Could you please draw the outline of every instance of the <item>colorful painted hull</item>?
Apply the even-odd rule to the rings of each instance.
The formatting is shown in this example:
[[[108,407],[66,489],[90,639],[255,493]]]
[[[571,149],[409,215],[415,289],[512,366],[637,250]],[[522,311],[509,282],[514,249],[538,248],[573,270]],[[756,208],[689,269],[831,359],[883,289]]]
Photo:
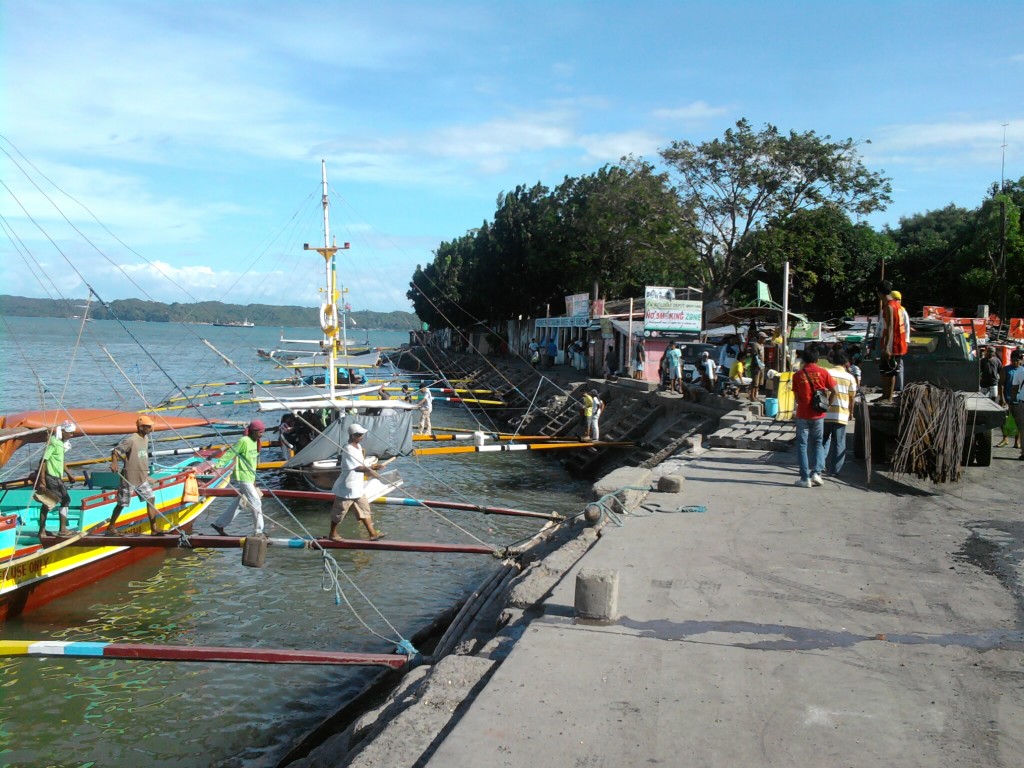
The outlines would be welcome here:
[[[77,536],[62,540],[47,537],[46,543],[58,542],[44,547],[38,537],[39,503],[33,500],[31,487],[0,490],[0,621],[32,610],[108,575],[160,550],[117,546],[115,537],[109,547],[76,547]],[[159,513],[158,528],[174,526],[187,530],[213,499],[202,495],[199,502],[181,504],[188,474],[196,473],[199,489],[225,487],[230,479],[231,467],[216,468],[208,459],[217,457],[190,457],[168,469],[154,474],[152,484]],[[69,513],[69,526],[76,534],[104,532],[116,501],[116,489],[69,487],[72,502]],[[144,502],[135,499],[120,514],[116,530],[122,533],[149,534],[150,527]],[[59,523],[55,509],[48,515],[48,532]]]

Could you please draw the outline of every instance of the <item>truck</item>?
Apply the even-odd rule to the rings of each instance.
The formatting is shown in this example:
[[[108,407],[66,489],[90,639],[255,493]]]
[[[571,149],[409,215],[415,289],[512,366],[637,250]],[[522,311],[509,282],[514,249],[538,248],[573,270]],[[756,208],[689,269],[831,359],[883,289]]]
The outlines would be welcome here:
[[[963,465],[990,466],[992,454],[992,431],[1003,423],[1007,412],[1003,407],[979,393],[980,367],[974,351],[977,347],[976,337],[968,338],[960,327],[952,323],[931,319],[913,319],[911,323],[911,336],[907,354],[904,358],[904,384],[926,382],[960,392],[964,395],[967,407],[967,433],[962,460]],[[864,459],[867,451],[865,435],[870,434],[872,461],[883,461],[890,443],[898,438],[899,410],[898,404],[881,402],[881,394],[863,395],[855,411],[854,455],[858,458]],[[882,384],[877,364],[876,339],[869,329],[865,343],[869,351],[862,363],[861,387],[878,387]],[[865,417],[870,420],[870,430],[862,427]]]

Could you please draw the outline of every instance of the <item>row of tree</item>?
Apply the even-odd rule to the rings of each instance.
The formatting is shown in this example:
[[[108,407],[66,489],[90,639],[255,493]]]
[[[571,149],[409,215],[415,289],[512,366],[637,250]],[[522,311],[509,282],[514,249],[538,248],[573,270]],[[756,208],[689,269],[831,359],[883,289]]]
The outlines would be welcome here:
[[[0,314],[11,316],[42,317],[71,317],[85,314],[94,319],[118,319],[124,321],[222,323],[240,322],[247,320],[259,326],[298,327],[317,327],[319,323],[319,309],[297,306],[279,306],[260,304],[237,305],[219,302],[175,303],[168,304],[138,299],[114,300],[105,306],[95,302],[87,305],[87,300],[45,299],[0,295]],[[399,331],[418,330],[421,326],[415,314],[399,311],[389,312],[359,311],[347,315],[356,328]]]
[[[679,141],[660,151],[664,172],[645,160],[630,157],[585,176],[564,179],[556,188],[519,186],[498,198],[494,219],[438,247],[431,263],[416,268],[408,295],[418,316],[433,327],[543,315],[548,307],[559,315],[564,295],[596,292],[611,299],[641,296],[645,285],[701,287],[706,301],[724,299],[739,305],[753,297],[757,278],[779,289],[784,261],[790,264],[793,309],[820,318],[871,310],[875,284],[883,275],[899,287],[912,309],[931,303],[973,310],[978,303],[1000,309],[1004,294],[1011,314],[1019,314],[1024,300],[1024,239],[1021,234],[1024,179],[994,187],[976,210],[953,206],[902,219],[897,227],[878,231],[859,220],[891,203],[890,179],[864,166],[856,143],[810,133],[783,133],[770,124],[757,132],[743,119],[719,139],[699,144]]]

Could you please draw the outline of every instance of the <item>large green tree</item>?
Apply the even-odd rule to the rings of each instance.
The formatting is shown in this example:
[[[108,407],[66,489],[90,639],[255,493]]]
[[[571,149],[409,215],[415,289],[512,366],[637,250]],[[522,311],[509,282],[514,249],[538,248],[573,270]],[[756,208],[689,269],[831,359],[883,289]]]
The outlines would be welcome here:
[[[771,223],[780,224],[795,213],[829,205],[847,214],[864,215],[883,209],[891,200],[889,179],[865,167],[853,140],[832,141],[830,136],[819,137],[814,131],[784,134],[770,123],[756,133],[745,118],[720,138],[697,145],[688,141],[675,141],[660,154],[671,168],[683,208],[691,214],[706,299],[728,296],[736,284],[765,257],[753,251],[754,235]]]

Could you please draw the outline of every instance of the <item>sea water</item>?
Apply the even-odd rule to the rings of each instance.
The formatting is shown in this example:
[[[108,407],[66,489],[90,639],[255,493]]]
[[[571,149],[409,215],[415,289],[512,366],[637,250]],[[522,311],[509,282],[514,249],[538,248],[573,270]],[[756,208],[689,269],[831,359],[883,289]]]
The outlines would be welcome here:
[[[498,563],[490,556],[347,551],[332,554],[353,584],[343,583],[355,612],[325,586],[323,558],[313,551],[269,549],[264,569],[243,568],[239,550],[177,550],[152,556],[0,627],[1,638],[391,653],[398,637],[409,637],[470,592]],[[19,657],[0,660],[0,765],[93,765],[98,766],[275,765],[298,739],[347,702],[376,672],[367,669],[320,666]],[[272,379],[282,374],[257,358],[254,349],[275,347],[281,329],[143,323],[0,317],[0,407],[5,414],[44,407],[109,407],[135,410],[182,392],[231,392],[244,388],[227,382]],[[406,479],[401,495],[571,514],[582,508],[585,485],[569,479],[550,455],[519,452],[398,459],[391,466]],[[536,532],[542,521],[413,507],[374,505],[376,524],[393,539],[503,545]],[[328,532],[327,503],[279,502],[267,497],[263,508],[276,536]],[[480,424],[461,407],[435,402],[434,427],[495,428],[486,418]],[[256,415],[252,405],[239,403],[177,413],[244,420]],[[76,439],[67,461],[107,453],[116,438]],[[24,476],[40,460],[38,447],[20,449],[8,466],[8,474]],[[231,500],[218,498],[197,522],[196,532],[212,533],[209,523]],[[396,346],[408,338],[403,332],[370,332],[369,341],[377,346]],[[345,519],[341,533],[347,537],[365,536],[355,520]],[[315,338],[316,329],[283,329],[286,338]],[[251,521],[243,511],[230,530],[244,535]],[[221,385],[204,389],[185,388],[201,381]],[[288,482],[279,474],[269,478],[272,488]],[[240,396],[227,394],[205,400],[220,403]],[[279,459],[274,449],[264,449],[263,460]]]

